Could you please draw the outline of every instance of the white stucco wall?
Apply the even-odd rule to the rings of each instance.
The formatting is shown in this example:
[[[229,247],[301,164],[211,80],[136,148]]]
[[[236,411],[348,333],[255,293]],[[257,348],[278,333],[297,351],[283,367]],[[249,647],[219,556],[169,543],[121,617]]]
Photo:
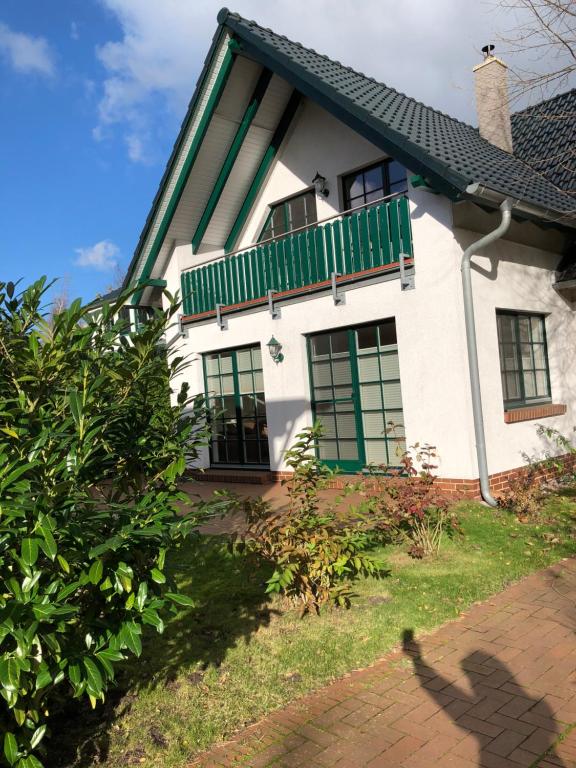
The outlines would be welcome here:
[[[576,313],[552,287],[555,268],[560,258],[558,254],[508,240],[502,240],[492,246],[482,255],[474,258],[473,285],[486,436],[489,473],[496,473],[524,464],[524,455],[540,458],[549,447],[535,432],[538,423],[558,429],[567,436],[571,433],[575,422],[576,390],[576,368],[574,361],[576,350]],[[506,424],[504,420],[503,395],[500,372],[496,319],[496,309],[518,310],[545,314],[552,402],[567,405],[567,413],[563,416]],[[457,232],[464,246],[477,238],[477,234],[469,232]]]
[[[207,352],[253,344],[261,344],[272,470],[283,470],[283,453],[298,431],[312,422],[305,334],[395,317],[407,444],[427,441],[437,446],[440,458],[439,472],[443,477],[470,478],[478,477],[470,397],[460,271],[462,249],[479,237],[473,215],[465,227],[454,228],[452,205],[444,198],[419,189],[409,189],[416,269],[416,289],[402,292],[398,279],[357,284],[347,289],[345,306],[334,306],[330,291],[281,303],[281,317],[273,320],[265,306],[227,316],[228,328],[222,332],[214,320],[188,326],[187,338],[174,342],[192,360],[185,375],[193,393],[204,391],[201,355]],[[550,313],[547,322],[553,401],[568,403],[568,415],[545,422],[569,433],[576,394],[576,374],[571,365],[576,327],[576,315],[552,289],[550,280],[559,256],[545,251],[547,234],[523,228],[523,245],[505,239],[474,261],[491,274],[473,273],[481,374],[490,474],[521,465],[523,452],[534,454],[544,449],[536,435],[534,422],[504,424],[495,311],[497,307]],[[270,174],[241,240],[243,247],[254,242],[264,222],[269,204],[309,187],[316,170],[326,176],[331,195],[326,199],[317,197],[318,219],[333,215],[340,208],[338,176],[382,157],[382,152],[311,103],[305,104],[282,154]],[[175,244],[165,275],[171,293],[180,290],[180,271],[207,259],[208,253],[192,256],[190,244]],[[273,334],[283,345],[284,362],[277,365],[270,358],[265,345]],[[495,228],[498,216],[492,215],[487,228]],[[478,231],[486,231],[486,221],[478,221]],[[532,241],[540,243],[538,249],[524,243]]]

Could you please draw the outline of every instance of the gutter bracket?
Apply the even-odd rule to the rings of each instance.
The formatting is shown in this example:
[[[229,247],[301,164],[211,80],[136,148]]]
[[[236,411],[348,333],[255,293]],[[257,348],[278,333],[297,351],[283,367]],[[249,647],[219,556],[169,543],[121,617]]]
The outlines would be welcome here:
[[[280,318],[280,309],[275,306],[273,297],[276,292],[274,289],[268,289],[268,306],[270,314],[272,319],[276,319]]]
[[[405,263],[405,259],[410,258],[410,256],[402,252],[399,255],[400,277],[400,283],[401,291],[411,290],[415,290],[415,278],[413,273],[407,273]]]
[[[331,273],[331,283],[332,295],[333,301],[335,306],[340,306],[345,304],[345,293],[338,293],[337,278],[341,276],[341,274],[335,271]]]
[[[215,308],[216,310],[216,321],[220,330],[224,331],[228,329],[228,324],[226,319],[222,317],[222,309],[225,305],[221,303],[217,303]]]

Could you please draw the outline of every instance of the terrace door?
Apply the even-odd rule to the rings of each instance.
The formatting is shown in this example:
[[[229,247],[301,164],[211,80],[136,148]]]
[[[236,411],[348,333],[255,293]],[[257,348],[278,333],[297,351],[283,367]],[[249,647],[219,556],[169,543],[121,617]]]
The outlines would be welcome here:
[[[269,467],[269,452],[261,353],[259,345],[238,349],[226,350],[204,355],[204,366],[206,394],[211,416],[212,435],[210,449],[211,465],[246,466]]]
[[[404,426],[395,322],[390,319],[373,324],[315,334],[309,337],[309,354],[313,412],[316,420],[322,425],[323,433],[318,445],[319,457],[332,467],[337,466],[346,471],[358,471],[368,466],[397,466],[405,447]]]

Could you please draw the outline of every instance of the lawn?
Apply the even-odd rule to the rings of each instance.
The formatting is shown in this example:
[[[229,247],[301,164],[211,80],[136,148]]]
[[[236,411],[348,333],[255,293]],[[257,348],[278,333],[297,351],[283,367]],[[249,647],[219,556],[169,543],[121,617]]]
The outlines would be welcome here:
[[[569,492],[548,499],[541,524],[520,524],[506,512],[492,510],[475,503],[462,503],[456,508],[462,524],[462,536],[444,542],[439,558],[420,561],[410,559],[400,547],[388,547],[380,552],[391,574],[383,580],[365,579],[357,582],[357,597],[351,610],[327,610],[319,617],[299,618],[299,612],[279,599],[265,597],[263,584],[268,571],[239,555],[231,553],[221,538],[206,537],[170,565],[184,589],[195,601],[195,607],[183,610],[161,636],[150,634],[142,659],[128,664],[119,674],[119,690],[95,713],[79,708],[63,713],[53,726],[55,737],[50,751],[59,756],[50,767],[103,765],[110,768],[128,765],[171,768],[183,767],[192,755],[273,709],[357,667],[367,666],[397,643],[404,627],[425,632],[455,617],[469,605],[502,589],[506,584],[575,552],[576,497]]]

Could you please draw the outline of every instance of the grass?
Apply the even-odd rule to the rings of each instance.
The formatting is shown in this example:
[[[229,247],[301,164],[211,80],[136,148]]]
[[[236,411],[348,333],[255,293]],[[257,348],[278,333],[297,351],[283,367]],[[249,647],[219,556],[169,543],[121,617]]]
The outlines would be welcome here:
[[[501,590],[506,584],[575,552],[576,497],[567,493],[547,500],[541,524],[521,524],[504,512],[491,510],[476,503],[461,503],[457,509],[464,536],[445,541],[439,558],[421,561],[410,559],[400,547],[388,547],[381,554],[390,570],[389,578],[359,580],[356,599],[351,610],[327,610],[319,617],[299,618],[298,612],[278,599],[265,597],[263,585],[268,571],[229,551],[220,538],[206,538],[171,564],[184,590],[196,600],[194,608],[183,611],[168,627],[163,636],[149,635],[143,659],[127,666],[119,676],[119,693],[96,713],[84,712],[66,716],[65,733],[52,744],[53,766],[88,766],[96,763],[111,768],[128,765],[182,768],[194,753],[231,734],[237,728],[352,669],[368,665],[396,644],[404,627],[423,633],[453,618],[472,603]]]

